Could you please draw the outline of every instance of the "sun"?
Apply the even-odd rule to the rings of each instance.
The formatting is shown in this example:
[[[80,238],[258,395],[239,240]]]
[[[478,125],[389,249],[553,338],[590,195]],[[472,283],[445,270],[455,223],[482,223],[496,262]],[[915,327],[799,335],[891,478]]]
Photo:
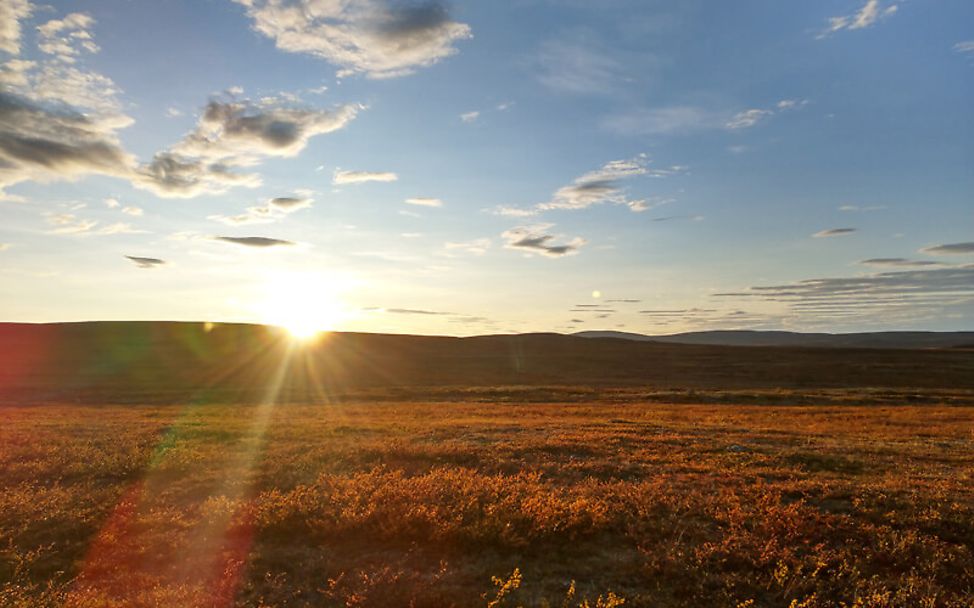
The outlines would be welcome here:
[[[263,287],[264,293],[258,312],[263,323],[283,328],[295,340],[301,342],[311,341],[323,333],[335,330],[348,316],[348,311],[341,300],[339,292],[340,284],[324,276],[296,273],[278,273],[267,279]]]

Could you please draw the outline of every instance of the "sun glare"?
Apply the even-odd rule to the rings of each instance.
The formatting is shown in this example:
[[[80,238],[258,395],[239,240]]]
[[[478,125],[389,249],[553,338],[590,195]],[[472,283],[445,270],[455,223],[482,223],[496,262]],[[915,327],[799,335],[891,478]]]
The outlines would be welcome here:
[[[262,322],[283,328],[295,340],[305,342],[313,339],[323,333],[336,329],[341,322],[349,316],[349,312],[343,304],[338,293],[338,284],[324,276],[296,274],[281,274],[269,279],[265,285],[265,297],[260,306],[259,312]]]

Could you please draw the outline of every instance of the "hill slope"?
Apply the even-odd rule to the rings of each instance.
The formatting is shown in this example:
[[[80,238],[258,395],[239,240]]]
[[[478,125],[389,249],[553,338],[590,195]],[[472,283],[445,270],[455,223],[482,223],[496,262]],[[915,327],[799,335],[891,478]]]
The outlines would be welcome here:
[[[672,344],[612,339],[586,339],[555,334],[529,334],[463,338],[349,333],[330,333],[311,346],[297,346],[277,329],[254,325],[217,324],[209,330],[201,323],[138,322],[102,322],[42,325],[0,324],[0,399],[8,402],[66,400],[101,402],[136,402],[261,400],[273,390],[281,399],[320,400],[355,391],[372,391],[400,387],[575,386],[686,388],[817,388],[840,387],[974,388],[974,352],[959,350],[913,350],[775,347],[738,347]]]
[[[906,331],[835,334],[825,333],[805,333],[782,331],[721,330],[682,333],[656,336],[628,332],[608,331],[588,331],[578,332],[572,335],[587,338],[617,338],[638,341],[651,341],[669,343],[741,346],[786,346],[852,348],[897,348],[901,349],[966,347],[974,343],[974,332],[924,332]]]

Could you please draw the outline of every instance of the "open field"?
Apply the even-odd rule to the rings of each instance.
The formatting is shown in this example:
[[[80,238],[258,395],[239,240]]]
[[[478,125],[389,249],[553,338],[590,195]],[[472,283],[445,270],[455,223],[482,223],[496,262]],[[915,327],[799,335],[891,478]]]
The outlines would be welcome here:
[[[710,405],[586,401],[543,403],[518,402],[516,395],[505,402],[335,402],[327,405],[7,406],[0,408],[0,600],[3,606],[609,606],[622,597],[626,606],[970,606],[974,597],[974,408],[964,406]]]

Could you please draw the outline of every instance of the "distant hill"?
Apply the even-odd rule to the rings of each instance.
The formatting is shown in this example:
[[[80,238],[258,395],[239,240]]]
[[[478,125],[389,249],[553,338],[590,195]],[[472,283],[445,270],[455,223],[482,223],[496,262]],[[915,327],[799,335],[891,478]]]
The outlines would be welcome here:
[[[639,341],[705,345],[746,346],[775,346],[853,348],[886,348],[909,349],[932,348],[964,348],[974,344],[974,332],[927,332],[899,331],[835,334],[825,333],[803,333],[783,331],[764,331],[728,330],[724,331],[705,331],[653,336],[635,333],[611,331],[583,331],[571,335],[587,338],[615,338]]]
[[[880,387],[974,389],[974,352],[961,349],[913,350],[777,346],[752,348],[577,337],[555,334],[498,335],[465,338],[351,333],[328,333],[312,345],[296,345],[278,329],[256,325],[149,322],[96,322],[56,324],[0,324],[0,403],[57,401],[149,403],[169,402],[258,401],[264,399],[325,400],[338,395],[412,387],[448,387],[461,391],[476,387],[517,386],[556,386],[741,389]]]

